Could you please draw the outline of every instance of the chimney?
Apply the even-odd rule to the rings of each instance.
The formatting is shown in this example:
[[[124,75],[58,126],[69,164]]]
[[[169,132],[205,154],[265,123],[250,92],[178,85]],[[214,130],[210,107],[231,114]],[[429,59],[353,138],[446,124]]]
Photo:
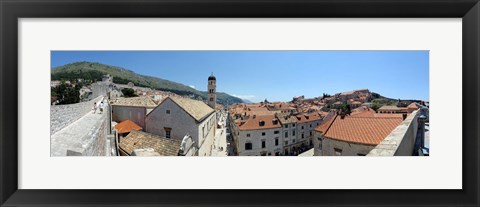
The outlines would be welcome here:
[[[342,113],[340,116],[342,120],[343,119],[345,118],[345,114]]]
[[[405,114],[402,114],[402,117],[404,121],[407,117],[407,114],[403,113]]]

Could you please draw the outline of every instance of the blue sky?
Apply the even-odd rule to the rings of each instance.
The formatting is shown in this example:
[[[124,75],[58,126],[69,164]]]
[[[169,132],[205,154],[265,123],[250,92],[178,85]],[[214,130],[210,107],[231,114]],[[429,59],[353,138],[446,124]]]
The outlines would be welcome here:
[[[317,97],[325,93],[333,94],[356,89],[367,88],[382,95],[392,98],[429,100],[429,51],[424,51],[51,51],[51,66],[55,67],[78,61],[91,61],[126,68],[134,71],[139,74],[153,76],[181,83],[203,91],[207,91],[207,78],[213,72],[217,79],[217,91],[223,92],[256,102],[261,101],[266,98],[270,101],[290,101],[293,96]]]

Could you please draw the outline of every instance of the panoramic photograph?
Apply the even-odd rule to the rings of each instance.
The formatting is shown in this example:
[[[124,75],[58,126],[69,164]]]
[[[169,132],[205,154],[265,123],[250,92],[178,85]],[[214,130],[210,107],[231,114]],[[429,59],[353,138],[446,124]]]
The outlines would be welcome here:
[[[310,50],[286,51],[278,50],[266,51],[260,50],[216,51],[201,50],[197,51],[51,51],[50,110],[50,156],[250,156],[429,156],[429,51],[418,50],[406,51],[336,51]]]

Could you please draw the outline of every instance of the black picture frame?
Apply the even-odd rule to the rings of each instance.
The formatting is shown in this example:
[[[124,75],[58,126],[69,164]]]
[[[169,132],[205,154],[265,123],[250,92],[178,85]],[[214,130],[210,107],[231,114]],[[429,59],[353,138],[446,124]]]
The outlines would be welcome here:
[[[78,0],[15,0],[0,0],[1,31],[0,110],[0,202],[2,206],[184,206],[311,206],[479,206],[479,133],[479,95],[480,19],[480,5],[477,0],[289,0],[222,0],[145,0],[141,1],[129,0],[108,1]],[[18,18],[105,18],[172,17],[245,18],[260,17],[329,18],[333,17],[368,18],[462,18],[462,49],[463,55],[462,80],[463,165],[463,190],[457,190],[26,190],[18,189],[18,91]],[[429,173],[428,169],[413,169],[420,174]]]

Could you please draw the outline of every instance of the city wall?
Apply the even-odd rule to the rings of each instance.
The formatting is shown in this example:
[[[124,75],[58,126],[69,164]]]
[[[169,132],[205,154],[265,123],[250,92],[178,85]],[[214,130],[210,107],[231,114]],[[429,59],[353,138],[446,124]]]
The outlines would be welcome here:
[[[412,112],[397,128],[396,128],[378,145],[366,156],[411,156],[413,153],[418,127],[418,116],[420,115],[419,110]]]
[[[91,111],[93,106],[95,102],[101,101],[102,97],[98,97],[90,101],[75,104],[59,105],[52,105],[50,109],[51,110],[50,115],[50,131],[52,135],[69,125],[76,121]]]

